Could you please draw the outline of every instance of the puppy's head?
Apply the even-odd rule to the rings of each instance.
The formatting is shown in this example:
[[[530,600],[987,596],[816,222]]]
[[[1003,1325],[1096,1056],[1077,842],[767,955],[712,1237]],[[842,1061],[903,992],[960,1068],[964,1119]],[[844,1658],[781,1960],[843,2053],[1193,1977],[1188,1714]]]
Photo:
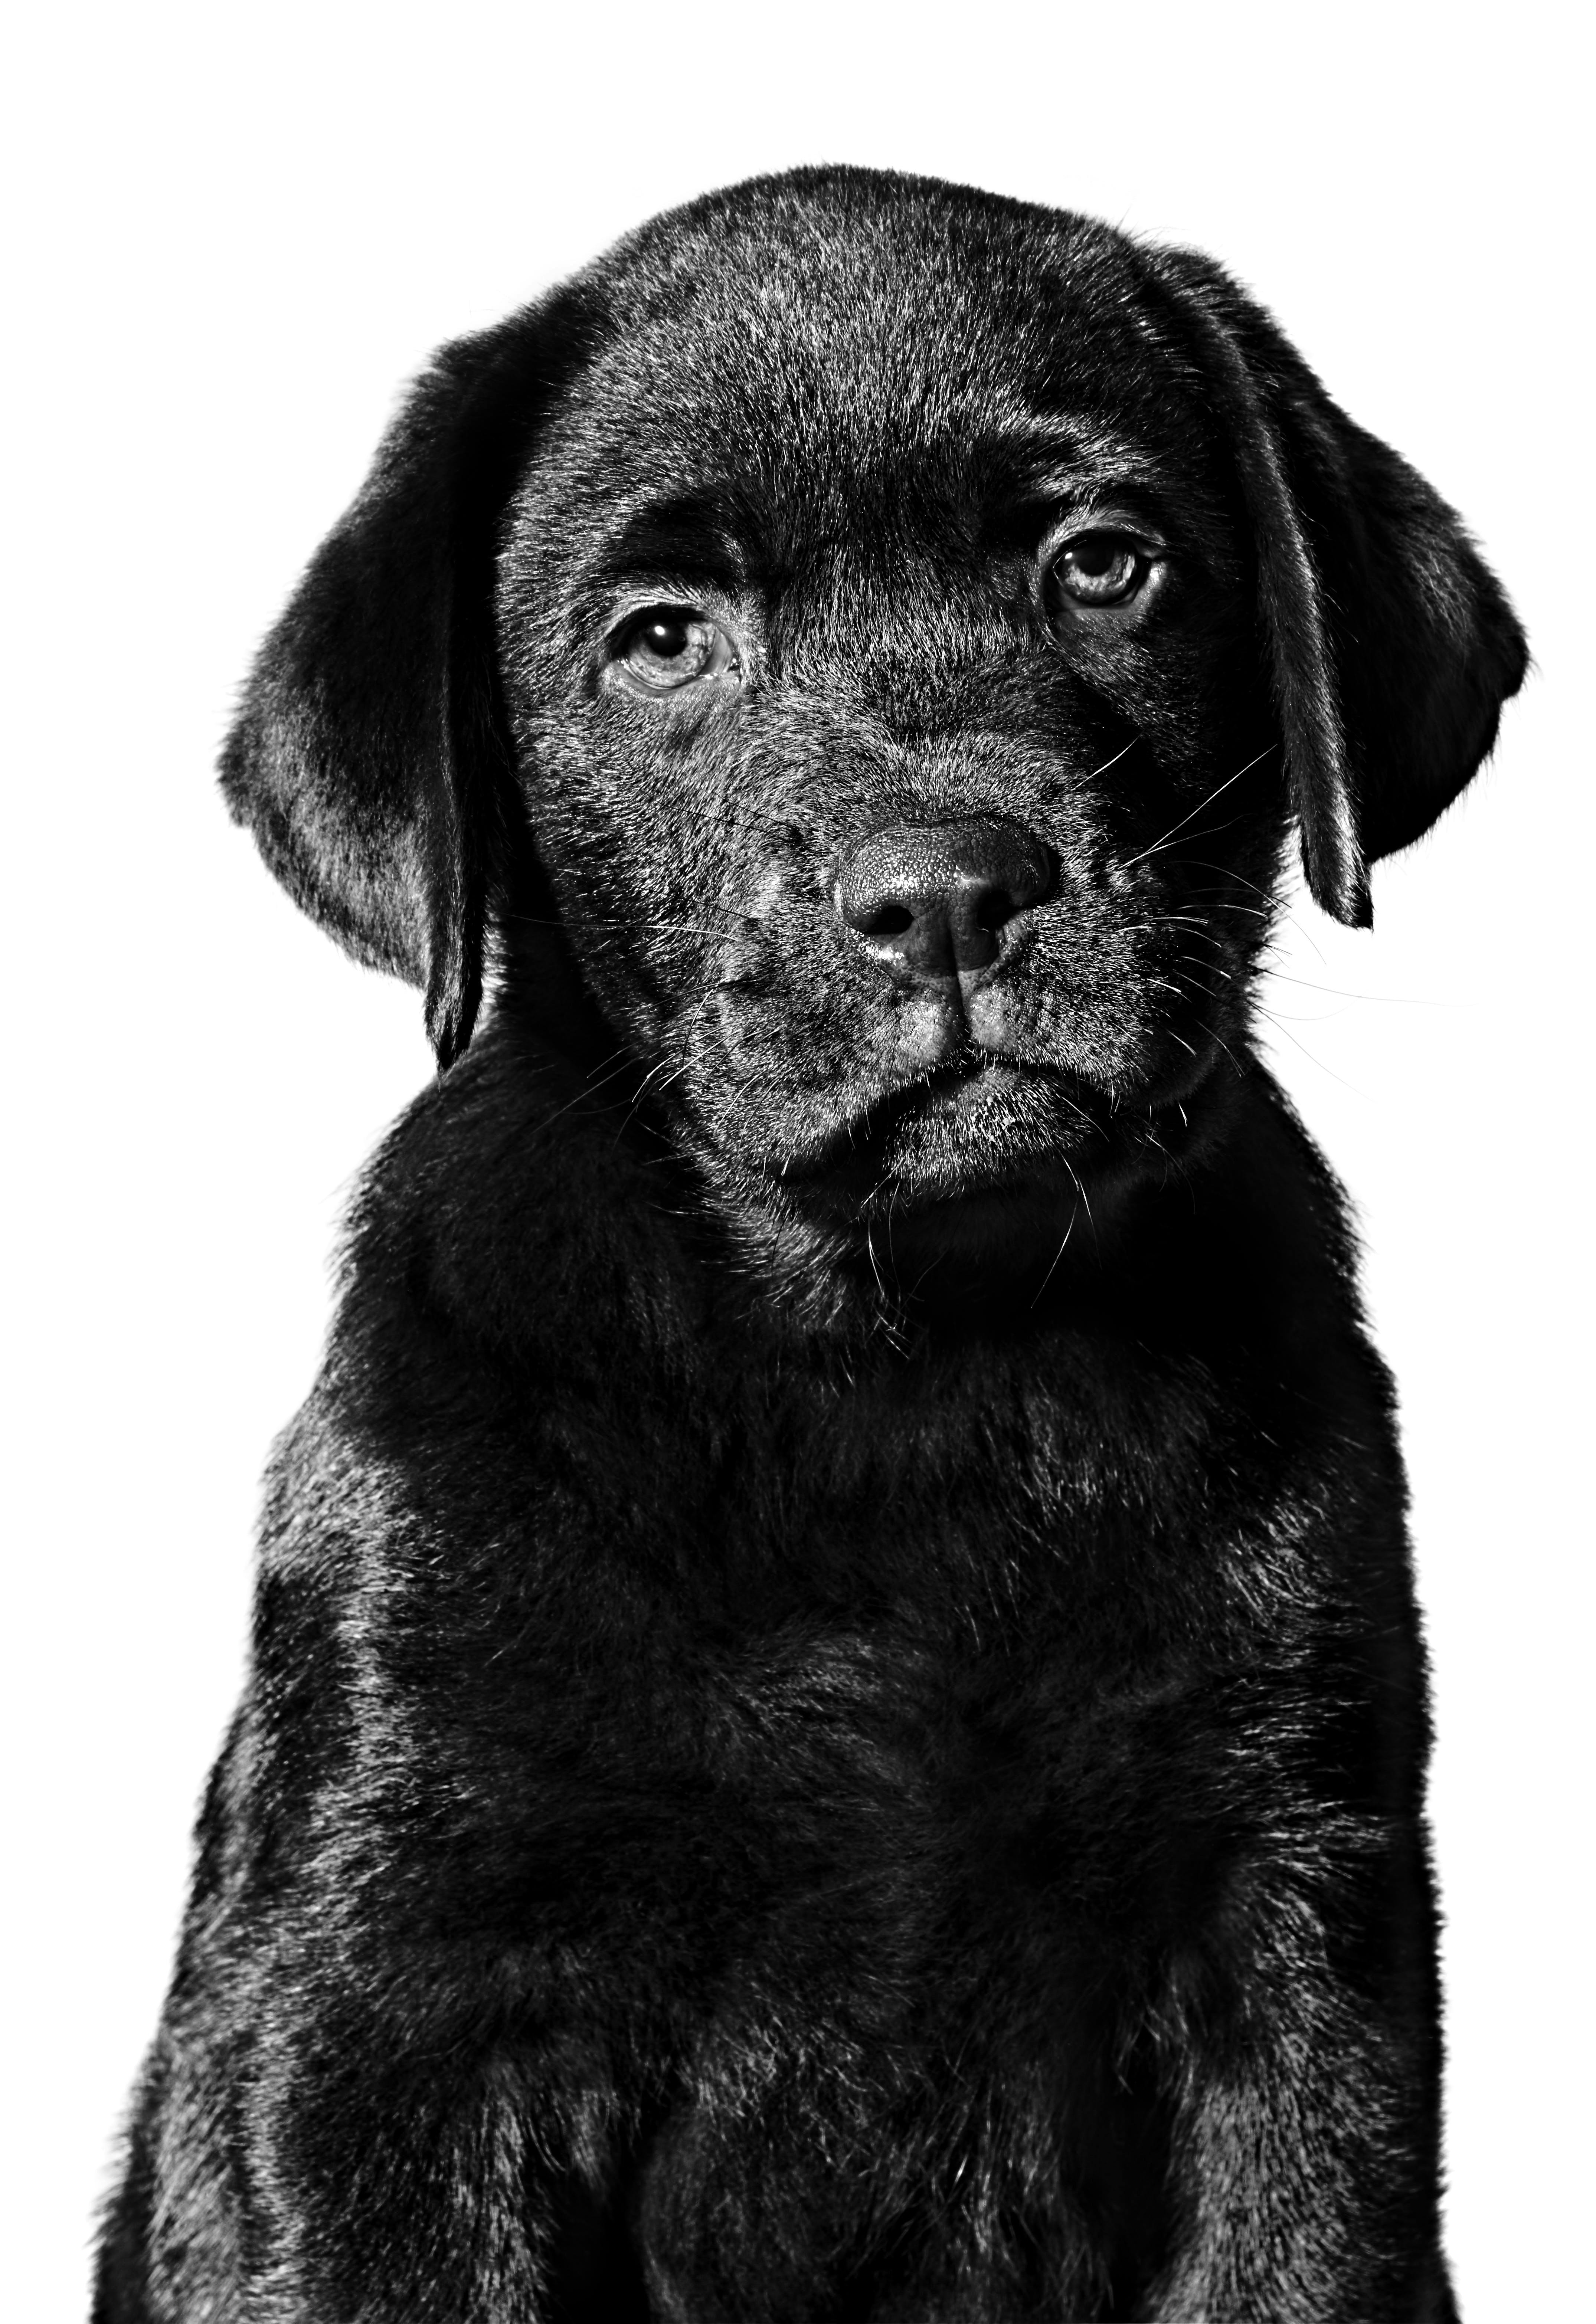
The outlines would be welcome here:
[[[517,923],[556,911],[585,984],[710,1199],[747,1230],[921,1269],[948,1251],[995,1259],[1057,1247],[1076,1208],[1160,1168],[1200,1129],[1228,1058],[1247,1038],[1247,995],[1287,829],[1295,822],[1313,894],[1343,921],[1368,918],[1367,863],[1422,833],[1477,768],[1525,661],[1505,601],[1446,509],[1394,456],[1344,420],[1265,317],[1204,260],[1142,248],[1093,223],[929,182],[830,171],[752,183],[658,220],[544,304],[438,358],[263,653],[223,766],[228,798],[293,891],[354,951],[426,984],[429,1028],[446,1066],[469,1038],[493,929],[515,975]]]

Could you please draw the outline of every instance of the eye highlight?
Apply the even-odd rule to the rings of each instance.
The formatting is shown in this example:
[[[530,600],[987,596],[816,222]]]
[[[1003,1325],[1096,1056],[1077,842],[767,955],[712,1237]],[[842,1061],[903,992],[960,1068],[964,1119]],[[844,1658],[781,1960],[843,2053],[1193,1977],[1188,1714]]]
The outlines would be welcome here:
[[[1070,603],[1084,607],[1117,606],[1129,603],[1141,591],[1151,570],[1153,561],[1140,543],[1126,533],[1105,529],[1082,532],[1062,544],[1052,558],[1048,576],[1053,587]]]
[[[632,690],[649,695],[666,695],[738,669],[737,652],[725,630],[691,607],[660,604],[636,614],[623,626],[615,641],[613,659],[617,671]]]

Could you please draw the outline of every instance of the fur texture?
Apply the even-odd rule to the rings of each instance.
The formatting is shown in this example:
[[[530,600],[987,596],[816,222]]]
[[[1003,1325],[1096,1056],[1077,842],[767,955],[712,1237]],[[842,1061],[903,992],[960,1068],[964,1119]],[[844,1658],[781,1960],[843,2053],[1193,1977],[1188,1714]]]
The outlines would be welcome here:
[[[102,2246],[102,2324],[531,2324],[540,2319],[914,2324],[1147,2317],[1173,2324],[1439,2324],[1454,2314],[1437,2237],[1439,2034],[1423,1792],[1427,1709],[1388,1381],[1361,1330],[1340,1194],[1252,1051],[1248,999],[1289,832],[1326,910],[1368,918],[1367,864],[1426,829],[1488,752],[1525,658],[1512,613],[1445,507],[1333,405],[1269,320],[1205,259],[1136,245],[1097,224],[922,180],[818,171],[748,184],[656,221],[543,303],[437,358],[263,653],[223,765],[226,794],[291,890],[353,951],[421,983],[442,1072],[375,1157],[355,1211],[328,1364],[272,1462],[249,1681],[203,1811],[192,1905]]]

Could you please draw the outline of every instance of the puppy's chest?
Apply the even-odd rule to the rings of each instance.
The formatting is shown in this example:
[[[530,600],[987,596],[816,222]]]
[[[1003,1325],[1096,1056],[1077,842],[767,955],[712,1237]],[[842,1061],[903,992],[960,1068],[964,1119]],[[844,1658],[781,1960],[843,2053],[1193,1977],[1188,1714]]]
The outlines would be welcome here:
[[[607,1769],[624,1769],[628,1815],[650,1821],[651,1872],[703,1958],[706,1929],[733,1925],[753,1943],[765,1927],[789,1954],[806,1930],[855,1957],[945,1961],[952,1932],[1027,1925],[1105,1930],[1183,1903],[1184,1821],[1212,1818],[1208,1789],[1222,1752],[1204,1699],[1222,1634],[1192,1649],[1208,1560],[1190,1478],[1175,1478],[1172,1509],[1149,1508],[1124,1454],[1073,1448],[1067,1432],[1012,1424],[1008,1442],[990,1452],[955,1427],[895,1431],[751,1430],[741,1452],[679,1518],[660,1594],[637,1600],[635,1685],[613,1693]]]
[[[684,1965],[718,1960],[733,1945],[740,1980],[812,1997],[805,2006],[917,2014],[950,2005],[950,1984],[1014,1976],[1085,1989],[1130,1939],[1151,1945],[1202,1911],[1222,1867],[1212,1833],[1241,1803],[1212,1682],[1228,1650],[1194,1483],[1176,1473],[1173,1508],[1149,1508],[1130,1462],[1102,1448],[1074,1453],[1065,1433],[1017,1428],[991,1458],[954,1434],[871,1445],[863,1434],[751,1442],[748,1461],[699,1511],[674,1606],[652,1638],[650,1704],[671,1739],[660,1749],[639,1730],[621,1759],[659,1768],[654,1863]]]
[[[1000,1892],[1012,1911],[1027,1900],[1049,1917],[1116,1918],[1147,1886],[1149,1868],[1186,1796],[1194,1813],[1204,1812],[1204,1776],[1188,1764],[1184,1783],[1170,1784],[1182,1754],[1202,1756],[1204,1719],[1199,1692],[1169,1664],[1139,1673],[1095,1670],[1060,1623],[1040,1611],[1027,1639],[1010,1631],[933,1637],[884,1618],[867,1627],[798,1621],[716,1658],[703,1681],[699,1744],[711,1801],[743,1878],[775,1900],[786,1920],[810,1909],[830,1917],[845,1895],[862,1914],[899,1923],[927,1914],[980,1912]]]

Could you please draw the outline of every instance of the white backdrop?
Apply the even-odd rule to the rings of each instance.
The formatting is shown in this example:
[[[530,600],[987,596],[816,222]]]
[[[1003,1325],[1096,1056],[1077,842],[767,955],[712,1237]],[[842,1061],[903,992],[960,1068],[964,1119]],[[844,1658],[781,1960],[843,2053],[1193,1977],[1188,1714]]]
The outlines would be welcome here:
[[[1576,198],[1578,63],[1553,7],[1209,5],[742,8],[304,5],[189,7],[57,8],[13,61],[5,215],[20,246],[9,269],[7,615],[7,1831],[5,2304],[33,2324],[81,2314],[90,2206],[168,1969],[194,1803],[240,1672],[256,1480],[271,1437],[308,1387],[328,1314],[327,1254],[349,1175],[429,1070],[415,995],[353,967],[279,895],[215,797],[209,769],[236,680],[303,561],[354,489],[398,387],[438,340],[494,319],[656,208],[755,171],[822,158],[927,169],[1210,248],[1267,300],[1352,413],[1399,447],[1466,514],[1526,616],[1539,665],[1489,772],[1427,843],[1377,874],[1375,932],[1351,936],[1298,903],[1271,996],[1278,1067],[1359,1202],[1375,1325],[1401,1384],[1440,1726],[1434,1808],[1448,1924],[1450,2241],[1471,2319],[1575,2314],[1590,2191],[1585,1686],[1591,1597],[1582,1432],[1589,1396],[1583,886],[1592,861],[1587,666],[1590,416]]]

